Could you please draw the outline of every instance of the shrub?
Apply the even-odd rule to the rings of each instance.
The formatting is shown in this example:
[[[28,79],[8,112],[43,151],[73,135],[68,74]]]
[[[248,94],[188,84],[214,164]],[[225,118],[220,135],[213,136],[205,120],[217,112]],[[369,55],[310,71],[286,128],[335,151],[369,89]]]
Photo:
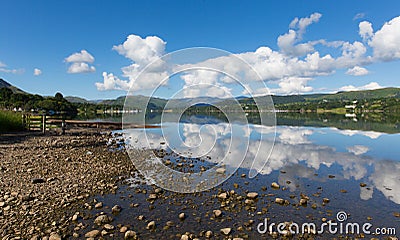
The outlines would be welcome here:
[[[16,113],[9,111],[1,111],[0,109],[0,132],[4,133],[5,132],[20,131],[24,130],[24,126],[22,122],[22,117],[20,113]]]

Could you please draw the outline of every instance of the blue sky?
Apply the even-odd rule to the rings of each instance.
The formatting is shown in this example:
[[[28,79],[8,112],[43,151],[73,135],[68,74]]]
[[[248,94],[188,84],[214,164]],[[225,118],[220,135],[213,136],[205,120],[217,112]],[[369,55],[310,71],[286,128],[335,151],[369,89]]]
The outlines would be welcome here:
[[[80,96],[89,99],[113,98],[125,94],[128,86],[135,85],[133,91],[139,93],[153,87],[135,83],[136,73],[144,69],[147,60],[136,61],[191,47],[209,47],[223,49],[241,57],[245,53],[250,53],[246,60],[253,61],[259,47],[268,47],[274,53],[284,55],[284,63],[297,58],[295,65],[317,52],[319,56],[319,69],[323,64],[321,58],[329,54],[334,60],[342,56],[344,45],[357,57],[347,58],[323,69],[298,72],[289,69],[292,65],[284,66],[285,75],[262,73],[261,77],[273,93],[280,94],[323,92],[392,86],[399,86],[400,67],[400,44],[390,45],[390,40],[398,40],[400,28],[395,28],[400,12],[400,1],[394,1],[268,1],[56,1],[21,1],[11,0],[1,2],[2,16],[0,23],[0,77],[28,92],[53,96],[58,90],[65,95]],[[295,43],[278,45],[278,38],[290,32],[296,36]],[[223,89],[231,89],[233,94],[241,94],[240,89],[217,80],[209,82]],[[188,86],[188,81],[178,84],[171,79],[169,89],[177,92],[182,85]],[[364,20],[372,25],[372,33],[364,23],[364,39],[360,34],[360,24]],[[122,68],[133,64],[140,65],[132,72],[123,72]],[[291,22],[296,18],[312,21],[304,26]],[[155,51],[144,56],[134,51],[149,48]],[[202,91],[203,95],[215,96],[215,91],[210,89]],[[161,50],[154,50],[149,42],[154,42]],[[391,26],[377,34],[391,20]],[[127,41],[129,34],[136,37],[134,41]],[[146,40],[147,36],[155,36],[154,41]],[[263,64],[260,69],[269,68],[269,64]],[[187,78],[192,77],[196,74],[186,74]],[[169,95],[161,91],[160,96]],[[300,47],[311,48],[303,51]],[[354,44],[357,40],[362,46]]]

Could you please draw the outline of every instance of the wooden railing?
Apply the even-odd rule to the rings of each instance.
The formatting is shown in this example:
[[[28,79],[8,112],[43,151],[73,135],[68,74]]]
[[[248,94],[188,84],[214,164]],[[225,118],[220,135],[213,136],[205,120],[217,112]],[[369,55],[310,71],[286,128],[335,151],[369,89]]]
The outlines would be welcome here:
[[[65,129],[65,119],[61,116],[49,116],[45,115],[29,114],[23,114],[22,117],[23,124],[24,124],[27,130],[32,131],[41,131],[44,133],[47,131],[58,129],[58,128],[63,130],[64,133]]]
[[[74,126],[79,127],[97,128],[113,130],[122,129],[122,122],[91,121],[73,120],[66,120],[65,117],[59,116],[50,116],[34,114],[23,114],[22,120],[27,130],[34,131],[40,131],[44,133],[51,130],[61,130],[63,135],[66,130]],[[125,124],[124,126],[128,128],[157,128],[161,126],[149,125]]]

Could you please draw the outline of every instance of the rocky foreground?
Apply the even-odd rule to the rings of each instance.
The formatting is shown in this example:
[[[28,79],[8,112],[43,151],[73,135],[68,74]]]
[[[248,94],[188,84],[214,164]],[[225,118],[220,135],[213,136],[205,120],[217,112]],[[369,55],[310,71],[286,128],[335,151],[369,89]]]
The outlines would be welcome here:
[[[117,183],[128,176],[134,169],[127,155],[121,151],[110,151],[106,146],[110,137],[110,133],[101,133],[97,131],[79,130],[63,136],[49,135],[45,136],[30,134],[22,136],[0,136],[0,236],[4,239],[56,239],[67,238],[73,234],[70,228],[80,215],[75,213],[84,206],[85,200],[92,196],[102,194],[115,192],[118,188]]]

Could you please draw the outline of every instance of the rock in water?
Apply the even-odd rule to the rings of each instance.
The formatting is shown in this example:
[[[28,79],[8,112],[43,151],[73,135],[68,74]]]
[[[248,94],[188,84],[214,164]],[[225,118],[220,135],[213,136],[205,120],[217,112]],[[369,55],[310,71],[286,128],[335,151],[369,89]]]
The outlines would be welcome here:
[[[218,198],[222,199],[226,199],[227,198],[227,194],[225,192],[220,194],[219,193]]]
[[[271,184],[271,186],[272,188],[279,189],[280,187],[278,183],[274,182]]]
[[[231,231],[231,228],[224,228],[220,229],[221,233],[223,233],[225,235],[229,235]]]
[[[213,212],[215,216],[216,217],[220,217],[222,215],[222,211],[217,209],[218,210],[213,210]]]
[[[282,204],[284,204],[284,199],[280,198],[276,198],[275,201],[275,203]]]
[[[254,192],[251,192],[247,194],[247,198],[254,199],[258,197],[258,193]]]
[[[302,205],[307,205],[307,199],[303,198],[301,198],[299,204]]]
[[[101,202],[97,202],[99,203],[95,204],[95,208],[97,208],[98,209],[103,207],[103,203]]]
[[[148,223],[147,228],[148,229],[154,229],[156,225],[155,222],[156,221],[152,221]]]
[[[115,213],[119,213],[122,209],[119,205],[115,205],[112,209],[112,212]]]
[[[129,230],[130,231],[126,231],[124,237],[124,239],[135,239],[136,237],[136,232]]]
[[[128,231],[128,228],[126,226],[122,226],[120,229],[120,233],[124,233]]]

